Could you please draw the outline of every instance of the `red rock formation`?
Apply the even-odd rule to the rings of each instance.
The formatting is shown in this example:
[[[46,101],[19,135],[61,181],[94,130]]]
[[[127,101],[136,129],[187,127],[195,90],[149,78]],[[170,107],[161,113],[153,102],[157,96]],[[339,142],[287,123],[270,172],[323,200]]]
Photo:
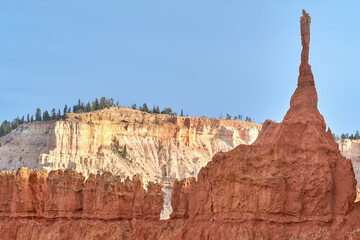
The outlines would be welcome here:
[[[351,232],[351,227],[344,224],[346,217],[354,207],[356,181],[350,160],[342,157],[329,129],[326,132],[326,125],[322,116],[317,109],[317,95],[310,65],[308,63],[311,18],[304,10],[301,19],[301,36],[303,48],[301,55],[301,63],[299,71],[298,86],[293,95],[290,102],[290,108],[281,123],[276,123],[269,120],[265,122],[258,138],[251,146],[241,145],[226,153],[218,153],[209,164],[200,171],[197,182],[188,185],[187,181],[183,181],[175,185],[173,194],[175,202],[188,200],[188,203],[181,202],[182,209],[176,206],[172,218],[182,217],[187,220],[185,225],[174,233],[174,239],[233,239],[238,237],[248,239],[256,239],[261,237],[267,239],[287,239],[300,237],[313,240],[316,235],[321,239],[332,236],[334,240]]]
[[[158,220],[163,206],[163,196],[160,185],[150,183],[146,192],[143,188],[143,184],[139,176],[135,175],[132,181],[127,178],[123,183],[119,177],[115,177],[109,173],[95,175],[91,174],[86,181],[82,174],[69,170],[64,171],[60,170],[50,172],[38,170],[30,170],[23,168],[19,170],[11,173],[1,173],[0,178],[0,217],[32,217],[50,219],[66,218],[71,219],[120,220],[149,219]]]
[[[0,236],[6,239],[250,239],[360,239],[360,204],[354,202],[356,194],[356,183],[351,162],[340,154],[338,147],[317,108],[317,95],[308,59],[310,35],[310,17],[304,10],[301,19],[301,34],[303,48],[297,88],[290,101],[290,108],[281,123],[266,121],[256,142],[251,146],[241,145],[226,153],[218,153],[209,164],[200,171],[197,182],[194,178],[174,182],[172,198],[173,212],[169,221],[158,221],[163,201],[160,185],[150,184],[146,193],[143,189],[141,181],[137,175],[132,182],[128,178],[124,183],[110,174],[92,175],[85,181],[81,174],[71,171],[57,171],[49,173],[37,170],[22,170],[13,173],[0,175]]]

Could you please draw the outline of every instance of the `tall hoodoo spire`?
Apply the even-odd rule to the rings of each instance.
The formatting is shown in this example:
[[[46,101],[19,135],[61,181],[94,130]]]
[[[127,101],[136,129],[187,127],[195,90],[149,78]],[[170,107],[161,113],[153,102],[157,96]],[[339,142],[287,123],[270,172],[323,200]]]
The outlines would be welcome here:
[[[298,86],[293,95],[290,102],[290,108],[284,119],[286,119],[291,116],[298,120],[304,119],[308,119],[308,116],[311,111],[307,108],[311,108],[318,113],[312,116],[323,122],[324,121],[317,109],[317,105],[318,99],[315,87],[314,78],[311,69],[311,67],[308,62],[309,56],[310,30],[311,17],[309,15],[304,9],[301,14],[303,14],[300,19],[301,41],[303,48],[301,54],[301,63],[299,69]]]
[[[314,81],[313,76],[311,70],[311,66],[308,64],[309,54],[310,32],[310,28],[311,18],[308,13],[307,14],[305,10],[302,11],[303,15],[300,19],[301,37],[302,46],[303,48],[301,54],[301,62],[299,70],[298,86],[310,86],[314,85]]]

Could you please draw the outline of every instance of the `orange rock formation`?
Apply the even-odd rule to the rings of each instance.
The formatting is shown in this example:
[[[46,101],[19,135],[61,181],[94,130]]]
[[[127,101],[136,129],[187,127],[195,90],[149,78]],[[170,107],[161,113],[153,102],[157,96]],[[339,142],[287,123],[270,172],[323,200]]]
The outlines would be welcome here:
[[[226,153],[218,153],[209,164],[200,171],[197,182],[181,181],[174,184],[173,201],[174,205],[183,206],[179,209],[174,206],[173,219],[181,217],[187,220],[185,224],[174,232],[174,239],[233,239],[238,237],[246,239],[341,239],[350,237],[350,233],[360,227],[360,223],[355,227],[349,222],[357,213],[359,208],[354,206],[356,181],[351,161],[341,156],[339,149],[317,108],[318,100],[311,68],[308,63],[311,19],[304,10],[301,19],[301,36],[303,48],[301,55],[301,64],[299,70],[298,86],[290,100],[290,108],[281,123],[275,123],[269,120],[265,122],[257,140],[250,146],[240,146]]]
[[[297,88],[290,101],[290,108],[280,124],[267,120],[264,124],[257,140],[251,146],[241,145],[228,152],[216,154],[211,162],[201,169],[197,180],[193,178],[175,182],[172,195],[173,212],[169,221],[158,221],[162,204],[160,186],[151,184],[146,193],[138,180],[121,182],[116,178],[106,174],[96,176],[92,175],[85,182],[82,175],[71,171],[46,173],[39,171],[21,171],[0,176],[1,208],[0,235],[10,239],[158,239],[313,239],[360,239],[360,204],[354,202],[356,195],[356,182],[351,161],[341,156],[339,149],[317,108],[317,95],[311,68],[308,62],[311,18],[304,10],[301,19],[301,35],[303,48]]]
[[[91,174],[86,181],[83,175],[72,170],[61,170],[53,171],[49,173],[45,170],[30,170],[23,168],[11,173],[0,173],[0,217],[17,217],[26,218],[33,217],[47,219],[56,219],[60,218],[75,219],[80,218],[102,220],[116,220],[123,219],[127,220],[138,219],[157,219],[158,221],[163,202],[163,197],[160,185],[149,183],[147,192],[143,188],[143,184],[139,175],[135,175],[133,180],[126,179],[123,183],[119,177],[115,177],[110,173],[96,174],[98,175]]]

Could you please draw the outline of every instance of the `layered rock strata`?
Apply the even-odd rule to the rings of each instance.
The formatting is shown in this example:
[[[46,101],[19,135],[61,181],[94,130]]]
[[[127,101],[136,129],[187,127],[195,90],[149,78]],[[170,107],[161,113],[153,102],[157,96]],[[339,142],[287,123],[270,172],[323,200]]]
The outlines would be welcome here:
[[[139,175],[135,175],[132,181],[128,178],[124,181],[108,172],[96,175],[92,174],[86,179],[83,175],[72,170],[62,170],[52,171],[49,173],[45,170],[29,170],[26,168],[22,168],[16,171],[10,173],[6,172],[0,172],[0,217],[11,217],[53,219],[65,218],[70,219],[121,220],[146,219],[151,219],[158,220],[163,204],[163,197],[160,184],[149,183],[147,191],[143,189],[143,184]]]
[[[36,122],[22,125],[4,137],[0,138],[0,169],[12,171],[24,166],[29,168],[53,170],[62,169],[74,169],[85,176],[98,171],[108,171],[123,178],[139,173],[143,176],[145,184],[150,181],[164,183],[197,175],[198,171],[209,162],[214,154],[220,151],[228,151],[240,144],[250,144],[256,139],[261,128],[261,124],[237,121],[205,118],[199,117],[176,117],[163,114],[150,114],[123,107],[116,107],[88,113],[76,114],[67,114],[66,119],[59,121]],[[126,144],[128,156],[124,158],[113,149],[114,139],[119,142],[120,152]]]
[[[10,239],[80,239],[255,239],[259,240],[282,239],[360,239],[360,203],[354,203],[356,181],[351,161],[341,155],[338,147],[317,108],[317,95],[308,59],[310,26],[311,19],[304,10],[301,19],[301,33],[303,48],[297,88],[290,101],[290,108],[280,124],[267,120],[264,124],[257,140],[251,146],[241,145],[230,151],[216,154],[211,162],[201,169],[197,179],[193,177],[179,181],[175,181],[172,196],[173,211],[170,220],[158,221],[162,199],[159,185],[152,185],[146,193],[139,183],[117,183],[118,179],[107,174],[95,177],[91,175],[85,183],[82,175],[74,172],[53,172],[49,174],[35,171],[33,175],[24,170],[14,173],[0,174],[1,201],[4,205],[0,210],[4,213],[0,222],[0,235]],[[116,189],[111,187],[111,182],[115,182]]]
[[[358,186],[359,186],[360,180],[360,139],[345,139],[343,140],[338,140],[337,143],[339,144],[339,148],[343,156],[349,159],[351,159],[354,169],[356,178],[358,182]]]
[[[12,171],[24,166],[33,169],[46,169],[50,171],[60,169],[73,169],[87,177],[91,173],[107,171],[124,179],[140,173],[146,188],[148,182],[160,182],[164,187],[165,204],[162,218],[167,219],[171,210],[170,203],[173,179],[184,179],[191,176],[197,176],[199,170],[209,162],[214,154],[220,151],[228,151],[240,144],[250,144],[256,139],[262,124],[229,120],[213,119],[201,117],[179,117],[162,114],[150,114],[124,107],[117,107],[88,113],[76,114],[66,114],[66,120],[56,121],[36,122],[22,125],[17,129],[0,139],[0,169]],[[125,159],[119,151],[123,150],[125,145],[128,153]],[[114,149],[115,140],[118,144],[119,149]]]

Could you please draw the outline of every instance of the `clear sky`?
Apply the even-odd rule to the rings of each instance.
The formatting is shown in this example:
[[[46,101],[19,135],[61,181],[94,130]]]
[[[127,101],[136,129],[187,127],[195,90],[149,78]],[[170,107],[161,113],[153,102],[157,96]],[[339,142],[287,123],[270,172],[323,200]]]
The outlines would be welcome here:
[[[303,8],[312,16],[310,51],[310,60],[319,97],[319,109],[332,131],[339,134],[343,132],[353,133],[360,128],[359,94],[360,84],[360,1],[214,1],[133,1],[0,1],[0,101],[1,105],[0,120],[10,119],[30,113],[34,114],[37,106],[44,110],[63,109],[65,103],[73,105],[79,99],[86,101],[103,96],[117,100],[124,106],[146,103],[151,107],[155,104],[165,107],[169,106],[179,113],[181,109],[190,116],[218,117],[223,114],[250,116],[258,123],[270,119],[280,122],[289,107],[289,100],[296,87],[301,48],[299,19]]]

